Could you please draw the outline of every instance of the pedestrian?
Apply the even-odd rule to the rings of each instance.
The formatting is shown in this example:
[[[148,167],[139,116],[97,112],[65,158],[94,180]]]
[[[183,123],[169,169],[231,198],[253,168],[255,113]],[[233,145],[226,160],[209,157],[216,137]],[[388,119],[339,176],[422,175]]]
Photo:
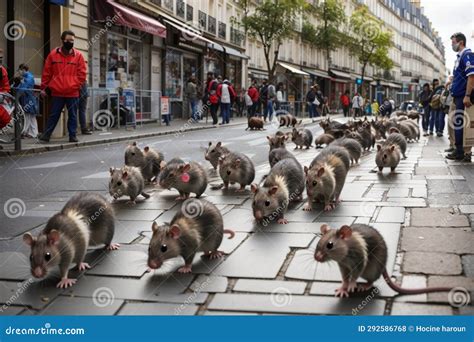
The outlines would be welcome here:
[[[245,96],[246,92],[244,87],[243,87],[239,90],[236,89],[236,91],[238,95],[236,99],[237,111],[239,117],[242,117],[245,105]]]
[[[260,97],[260,105],[263,109],[263,113],[264,121],[266,121],[268,116],[268,102],[269,98],[268,93],[268,81],[267,79],[263,79],[262,84],[259,91]]]
[[[444,87],[444,89],[440,99],[441,105],[440,116],[438,122],[438,126],[440,134],[437,135],[442,137],[445,125],[445,117],[449,112],[450,107],[453,101],[453,98],[451,94],[451,84],[454,76],[450,75]],[[454,149],[455,144],[454,141],[454,134],[451,133],[452,128],[450,124],[448,127],[448,136],[450,143],[450,147],[444,151],[451,152],[451,149]]]
[[[249,109],[248,107],[247,109],[248,113],[248,117],[252,117],[256,115],[257,108],[259,104],[259,100],[260,96],[259,91],[258,92],[256,81],[254,81],[249,88],[247,92],[251,100],[252,104]]]
[[[235,101],[236,94],[234,89],[226,78],[222,83],[218,85],[217,92],[220,101],[221,107],[222,123],[220,125],[229,124],[230,120],[230,115],[231,105],[233,101]]]
[[[276,110],[278,111],[282,110],[284,103],[285,99],[284,98],[284,86],[282,82],[279,82],[276,89]]]
[[[329,115],[330,111],[328,103],[328,97],[324,97],[323,100],[323,102],[321,108],[321,112],[323,117]]]
[[[395,100],[394,99],[390,97],[389,99],[390,105],[391,103],[390,110],[389,116],[390,114],[391,116],[391,113],[395,110],[396,106]]]
[[[422,124],[423,132],[424,132],[423,136],[427,136],[429,135],[428,131],[429,127],[430,115],[430,107],[429,105],[432,93],[429,83],[425,83],[423,86],[421,93],[419,95],[419,101],[421,104],[423,108],[423,115]]]
[[[312,86],[306,95],[306,99],[307,107],[309,118],[313,120],[313,122],[316,115],[316,108],[319,103],[319,102],[316,96],[316,91],[314,86]]]
[[[433,83],[433,87],[432,96],[430,102],[430,112],[429,135],[433,135],[435,128],[437,136],[442,136],[442,129],[440,133],[439,123],[441,115],[443,111],[441,103],[441,96],[444,91],[444,86],[439,84],[439,80],[434,78]],[[443,119],[444,121],[444,114]]]
[[[340,102],[343,110],[344,116],[345,117],[349,116],[350,104],[350,99],[349,94],[350,94],[349,90],[346,90],[340,97]]]
[[[9,93],[10,91],[10,85],[9,81],[8,74],[5,67],[3,65],[3,49],[0,49],[0,93]]]
[[[80,89],[80,94],[78,108],[79,116],[79,120],[81,128],[81,133],[84,135],[91,135],[92,131],[87,127],[86,119],[86,115],[88,99],[89,95],[88,88],[87,80],[86,82],[84,82]]]
[[[19,67],[18,71],[19,79],[19,83],[17,86],[17,90],[19,98],[19,102],[23,109],[25,115],[25,119],[24,136],[32,138],[36,138],[38,134],[37,116],[39,111],[38,104],[38,99],[34,95],[33,89],[34,91],[35,82],[33,74],[29,70],[29,66],[23,62]]]
[[[464,135],[472,136],[472,128],[468,125],[463,124],[468,120],[465,112],[465,108],[470,108],[474,99],[474,54],[470,49],[466,47],[466,38],[464,34],[460,33],[454,33],[451,37],[453,51],[457,53],[457,57],[453,72],[453,80],[451,86],[451,93],[453,97],[453,101],[450,112],[451,122],[454,128],[455,146],[455,150],[448,154],[445,158],[453,160],[461,160],[467,162],[471,162],[471,150],[472,146],[464,146]]]
[[[369,116],[372,115],[372,107],[369,99],[368,97],[365,101],[365,115]]]
[[[194,75],[191,75],[186,86],[185,94],[188,101],[189,107],[191,111],[191,118],[193,121],[197,121],[201,119],[200,118],[197,109],[198,101],[198,97],[197,84],[196,79]]]
[[[379,104],[376,99],[374,99],[371,105],[371,110],[372,114],[376,116],[379,115]]]
[[[392,105],[389,99],[387,98],[385,98],[383,102],[381,107],[380,108],[382,117],[383,116],[385,116],[389,117],[392,111]]]
[[[362,95],[361,97],[357,91],[356,93],[352,100],[353,116],[356,117],[362,116],[362,109],[364,105],[364,101],[362,97]]]
[[[62,46],[52,50],[46,59],[41,80],[41,95],[45,96],[49,93],[52,97],[51,111],[47,123],[45,131],[39,136],[39,140],[45,142],[49,142],[51,134],[54,130],[61,115],[62,110],[66,105],[68,112],[68,124],[69,142],[79,142],[76,136],[77,122],[77,115],[79,92],[81,86],[86,80],[87,70],[84,58],[80,52],[73,47],[75,36],[74,32],[68,30],[61,33]]]
[[[272,121],[274,109],[274,105],[276,101],[276,89],[274,85],[270,82],[267,89],[268,89],[267,109],[267,113],[269,122]]]
[[[214,77],[214,72],[208,72],[204,99],[203,100],[203,105],[206,105],[209,109],[213,121],[213,125],[216,125],[218,122],[217,116],[219,101],[216,91],[218,86],[218,81]]]

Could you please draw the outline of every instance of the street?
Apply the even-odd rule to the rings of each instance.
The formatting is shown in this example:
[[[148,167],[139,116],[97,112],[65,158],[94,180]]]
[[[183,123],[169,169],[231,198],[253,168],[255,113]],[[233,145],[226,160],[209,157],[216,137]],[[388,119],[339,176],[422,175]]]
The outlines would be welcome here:
[[[93,191],[108,196],[109,166],[122,167],[124,160],[124,142],[0,159],[2,217],[0,234],[0,303],[4,305],[1,314],[42,315],[196,315],[251,314],[437,315],[474,314],[472,306],[455,304],[446,292],[404,296],[398,295],[380,278],[373,289],[343,298],[334,298],[334,291],[340,285],[341,276],[336,263],[317,263],[313,256],[321,224],[326,223],[334,228],[353,223],[370,224],[380,231],[388,246],[387,271],[397,283],[409,288],[440,286],[461,287],[467,296],[474,292],[474,170],[470,164],[446,160],[441,153],[448,144],[447,137],[427,137],[408,145],[407,159],[401,161],[395,173],[376,173],[374,149],[363,155],[359,164],[351,167],[342,194],[342,202],[334,211],[326,212],[317,204],[311,212],[302,211],[304,201],[291,204],[286,216],[289,224],[274,224],[264,227],[255,224],[251,209],[251,193],[248,186],[244,193],[236,193],[237,185],[228,190],[212,190],[211,186],[222,182],[203,156],[209,141],[222,141],[229,150],[245,153],[255,164],[257,182],[269,171],[267,135],[277,132],[277,125],[267,124],[264,131],[245,131],[246,123],[199,131],[185,132],[138,140],[139,147],[149,146],[163,152],[167,161],[175,157],[199,162],[209,173],[209,184],[203,197],[215,204],[224,216],[224,227],[236,231],[234,239],[224,238],[221,248],[226,254],[223,258],[210,260],[198,254],[194,260],[192,275],[173,272],[184,263],[182,258],[172,259],[158,270],[147,273],[147,254],[152,222],[168,223],[181,206],[175,199],[179,192],[148,185],[152,198],[138,201],[136,205],[126,204],[128,198],[122,198],[114,205],[117,221],[113,241],[122,244],[117,251],[93,250],[85,257],[92,267],[84,272],[70,271],[79,281],[69,289],[55,288],[59,275],[56,269],[46,280],[32,280],[29,268],[29,249],[21,239],[25,232],[38,233],[50,217],[77,191]],[[295,150],[291,142],[286,146],[303,165],[309,165],[320,149]],[[310,123],[306,118],[305,127],[310,129],[315,137],[323,132],[317,123]]]

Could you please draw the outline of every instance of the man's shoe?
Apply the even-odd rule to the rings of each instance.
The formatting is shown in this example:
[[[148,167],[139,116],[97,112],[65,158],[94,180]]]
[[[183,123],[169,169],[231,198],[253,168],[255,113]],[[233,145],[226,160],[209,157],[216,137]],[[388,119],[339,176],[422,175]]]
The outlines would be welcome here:
[[[429,134],[431,137],[434,133],[430,131]]]
[[[437,137],[442,137],[443,135],[443,133],[438,132],[437,135]]]
[[[471,154],[465,154],[464,159],[463,157],[463,162],[469,162],[470,164],[471,160]]]
[[[458,156],[456,152],[453,152],[446,155],[446,157],[447,159],[452,160],[460,161],[464,159],[464,156]]]
[[[78,142],[80,141],[76,138],[78,137],[72,136],[70,137],[69,138],[69,142]]]
[[[38,137],[38,141],[39,140],[43,142],[49,142],[50,140],[50,136],[47,135],[43,133],[44,134],[40,134]]]
[[[444,150],[444,152],[451,153],[455,151],[455,148],[453,147],[449,147],[449,148]]]
[[[82,129],[81,132],[82,135],[91,135],[93,134],[91,130],[89,129]]]

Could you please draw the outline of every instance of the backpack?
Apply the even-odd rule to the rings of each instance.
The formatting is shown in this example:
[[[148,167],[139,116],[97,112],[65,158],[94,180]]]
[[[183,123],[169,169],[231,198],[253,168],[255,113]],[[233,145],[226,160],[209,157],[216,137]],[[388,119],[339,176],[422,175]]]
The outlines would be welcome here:
[[[430,103],[430,107],[433,109],[439,109],[441,106],[441,96],[440,94],[436,94],[432,96]]]
[[[453,99],[451,94],[450,93],[449,89],[445,89],[445,90],[442,94],[440,100],[441,104],[446,107],[446,106],[449,107],[452,103]]]

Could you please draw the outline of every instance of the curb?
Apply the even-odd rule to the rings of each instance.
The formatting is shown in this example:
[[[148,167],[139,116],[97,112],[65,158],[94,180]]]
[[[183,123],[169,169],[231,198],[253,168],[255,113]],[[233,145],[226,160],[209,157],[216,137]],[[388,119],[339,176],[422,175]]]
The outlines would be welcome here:
[[[26,149],[19,151],[10,151],[0,150],[0,157],[24,155],[34,154],[48,152],[91,146],[112,143],[137,139],[141,139],[159,136],[177,134],[182,134],[187,132],[217,128],[222,127],[218,125],[211,125],[207,126],[190,127],[183,129],[182,128],[168,131],[144,133],[138,133],[134,135],[96,140],[76,143],[66,143],[52,146],[44,145],[40,147],[35,147]],[[240,123],[229,123],[226,127],[245,124],[245,121]],[[182,127],[186,126],[187,122],[185,122]]]

